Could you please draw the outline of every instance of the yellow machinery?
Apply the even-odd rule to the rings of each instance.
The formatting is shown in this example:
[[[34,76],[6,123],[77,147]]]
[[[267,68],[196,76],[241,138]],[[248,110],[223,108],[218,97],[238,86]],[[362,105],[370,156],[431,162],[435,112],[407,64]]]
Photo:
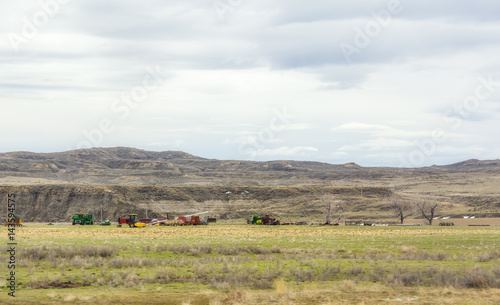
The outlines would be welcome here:
[[[130,213],[129,218],[119,218],[118,221],[119,226],[121,226],[121,224],[127,224],[131,227],[146,227],[146,224],[141,222],[137,220],[137,214],[131,214]]]

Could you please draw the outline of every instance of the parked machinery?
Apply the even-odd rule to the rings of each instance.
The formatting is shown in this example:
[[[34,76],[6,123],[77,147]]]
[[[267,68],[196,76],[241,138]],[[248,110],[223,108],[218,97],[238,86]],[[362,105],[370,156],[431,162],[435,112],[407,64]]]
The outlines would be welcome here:
[[[13,215],[8,219],[8,224],[15,226],[17,226],[21,227],[22,226],[20,217]]]
[[[120,226],[123,224],[128,224],[130,228],[131,227],[145,227],[146,225],[146,224],[139,221],[137,217],[137,214],[129,214],[129,217],[127,218],[118,218],[118,226]]]
[[[184,225],[204,225],[208,224],[208,222],[204,220],[201,220],[199,215],[206,214],[209,212],[207,210],[206,212],[202,212],[194,214],[182,216],[177,217],[177,221],[180,223],[184,223]]]
[[[247,224],[261,225],[262,224],[262,220],[260,216],[256,215],[252,215],[254,216],[250,219],[247,219]]]
[[[280,221],[274,218],[272,218],[268,215],[266,215],[263,217],[261,217],[257,215],[253,215],[252,219],[247,219],[247,223],[249,224],[260,225],[280,225]]]
[[[177,221],[179,224],[186,225],[199,225],[201,224],[199,216],[179,216],[178,218],[177,216]]]
[[[153,225],[164,226],[175,226],[196,225],[208,225],[209,220],[213,220],[210,222],[216,222],[216,218],[209,218],[209,217],[202,219],[199,215],[209,213],[207,212],[203,212],[195,214],[175,217],[175,219],[170,219],[167,212],[166,219],[152,219],[150,223]]]
[[[208,224],[208,221],[206,220],[200,220],[200,215],[210,213],[207,211],[203,212],[201,212],[189,215],[185,215],[184,218],[187,224],[194,225],[198,225],[202,224],[204,225]],[[179,219],[181,218],[180,216]]]
[[[101,225],[107,226],[112,224],[111,223],[110,220],[107,220],[103,222],[100,222],[100,226]]]
[[[76,213],[78,214],[73,215],[72,218],[72,225],[78,224],[83,225],[93,225],[95,220],[94,219],[92,214]]]

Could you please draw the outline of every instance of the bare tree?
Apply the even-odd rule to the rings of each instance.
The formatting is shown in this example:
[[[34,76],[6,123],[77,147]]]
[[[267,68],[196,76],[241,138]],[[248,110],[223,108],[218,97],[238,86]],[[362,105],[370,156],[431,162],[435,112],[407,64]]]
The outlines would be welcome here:
[[[332,194],[326,193],[328,194],[325,194],[320,197],[320,201],[324,207],[326,211],[326,217],[325,224],[331,224],[331,215],[334,209],[338,208],[338,202],[340,202],[340,200],[336,199],[336,197]]]
[[[433,201],[428,198],[426,198],[418,197],[415,202],[415,207],[418,213],[420,213],[424,219],[426,219],[429,225],[431,225],[436,213],[439,209],[441,204],[437,201]]]
[[[411,203],[400,195],[393,193],[388,199],[387,204],[389,208],[393,213],[394,216],[399,218],[401,224],[403,224],[405,218],[406,218],[413,215],[415,211]]]

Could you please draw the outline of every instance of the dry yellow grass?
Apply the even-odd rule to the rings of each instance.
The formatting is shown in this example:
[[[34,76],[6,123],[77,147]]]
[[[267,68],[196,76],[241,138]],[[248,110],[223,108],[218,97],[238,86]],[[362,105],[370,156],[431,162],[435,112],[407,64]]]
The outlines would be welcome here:
[[[0,295],[0,303],[8,301],[9,304],[65,304],[69,302],[80,304],[152,304],[173,304],[208,305],[229,304],[233,305],[246,304],[257,304],[264,303],[290,305],[371,304],[449,304],[457,305],[468,304],[495,305],[500,304],[500,289],[490,289],[474,290],[466,289],[418,287],[414,288],[402,287],[394,288],[378,285],[360,285],[350,280],[339,284],[330,285],[321,283],[314,285],[290,287],[285,294],[272,290],[232,290],[225,292],[203,291],[181,292],[166,292],[153,288],[143,291],[132,289],[126,291],[118,290],[105,292],[92,289],[86,289],[86,293],[82,294],[71,289],[54,291],[44,294],[44,301],[36,301],[40,296],[38,291],[28,290],[21,293],[14,300],[8,300],[5,295]]]
[[[48,237],[83,238],[91,237],[130,236],[154,237],[171,236],[181,237],[185,236],[194,237],[219,236],[258,237],[297,236],[335,236],[339,235],[348,236],[361,236],[366,235],[373,236],[406,235],[410,236],[417,235],[436,235],[479,234],[500,234],[499,230],[472,230],[456,228],[443,228],[440,230],[419,229],[387,228],[380,229],[370,228],[360,228],[356,227],[352,229],[346,228],[341,229],[333,227],[308,227],[304,228],[295,226],[283,228],[277,227],[261,227],[249,226],[247,229],[240,226],[217,226],[185,227],[160,227],[130,228],[126,227],[120,228],[110,228],[102,229],[98,226],[81,228],[76,228],[72,230],[68,230],[67,226],[55,227],[29,227],[29,224],[19,232],[20,236],[35,236],[38,238]]]
[[[447,219],[437,219],[433,221],[433,225],[439,225],[440,222],[452,222],[457,226],[481,225],[498,226],[500,226],[500,218],[451,218]]]

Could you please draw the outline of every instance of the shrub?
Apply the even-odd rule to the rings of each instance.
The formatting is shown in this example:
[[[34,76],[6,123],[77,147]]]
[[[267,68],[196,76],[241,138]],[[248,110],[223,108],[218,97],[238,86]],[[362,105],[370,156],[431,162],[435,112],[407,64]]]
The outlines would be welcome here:
[[[488,262],[492,260],[496,260],[500,258],[500,252],[496,251],[492,251],[494,252],[485,253],[478,255],[475,259],[476,262]]]

